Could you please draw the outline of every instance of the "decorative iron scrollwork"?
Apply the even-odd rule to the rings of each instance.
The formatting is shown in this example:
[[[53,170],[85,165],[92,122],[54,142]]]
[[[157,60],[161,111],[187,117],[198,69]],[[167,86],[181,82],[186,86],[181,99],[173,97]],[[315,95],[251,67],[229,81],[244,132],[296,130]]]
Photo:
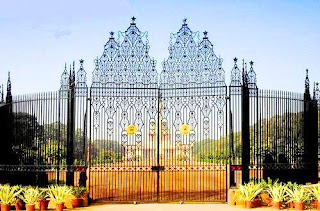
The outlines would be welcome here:
[[[80,62],[80,67],[76,75],[76,93],[75,91],[76,96],[82,96],[86,97],[87,95],[87,81],[86,72],[83,67],[84,60],[81,59]]]
[[[241,86],[242,84],[242,73],[240,69],[238,68],[237,63],[238,59],[236,58],[234,58],[234,66],[232,70],[231,71],[231,81],[230,86]]]
[[[199,86],[203,87],[215,85],[216,86],[225,86],[225,73],[222,67],[222,59],[216,56],[213,49],[213,45],[209,40],[207,36],[208,32],[204,32],[204,36],[202,40],[199,39],[199,32],[192,32],[188,26],[185,18],[182,26],[178,32],[170,35],[169,54],[168,59],[163,62],[163,70],[161,74],[160,81],[161,85],[167,87],[182,87]]]
[[[132,18],[131,24],[125,32],[119,32],[118,41],[115,40],[113,31],[112,33],[111,31],[109,40],[104,47],[104,51],[101,57],[95,60],[95,69],[93,72],[92,88],[100,87],[111,88],[119,87],[128,88],[156,88],[158,83],[158,76],[155,68],[156,64],[155,60],[151,59],[149,55],[149,51],[148,36],[147,32],[142,32],[136,27],[135,18]]]

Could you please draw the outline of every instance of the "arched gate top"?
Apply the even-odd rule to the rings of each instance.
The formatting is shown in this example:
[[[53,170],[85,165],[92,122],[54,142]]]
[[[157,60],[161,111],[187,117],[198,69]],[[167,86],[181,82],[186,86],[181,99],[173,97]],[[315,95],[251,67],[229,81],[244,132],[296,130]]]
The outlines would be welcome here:
[[[142,32],[137,28],[134,16],[130,25],[125,32],[118,32],[118,39],[116,40],[113,32],[110,33],[110,37],[108,41],[104,46],[104,50],[101,56],[95,60],[95,69],[93,73],[92,87],[126,87],[130,88],[135,87],[141,87],[146,88],[157,87],[158,82],[157,79],[156,64],[155,60],[151,59],[149,55],[149,51],[148,36],[147,32]]]
[[[199,37],[199,32],[195,32],[191,31],[184,18],[182,26],[177,33],[171,35],[171,40],[169,46],[169,56],[163,63],[163,69],[161,76],[160,83],[164,86],[184,86],[187,84],[195,86],[206,86],[210,85],[221,86],[225,86],[225,73],[222,67],[222,59],[217,57],[213,49],[213,45],[208,38],[208,34],[205,30],[202,40]]]

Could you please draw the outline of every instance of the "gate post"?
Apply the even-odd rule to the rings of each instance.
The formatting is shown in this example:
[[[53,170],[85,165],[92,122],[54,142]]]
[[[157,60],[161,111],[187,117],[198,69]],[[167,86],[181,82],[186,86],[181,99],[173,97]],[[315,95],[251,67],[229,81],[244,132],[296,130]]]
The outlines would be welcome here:
[[[304,178],[302,178],[303,182],[308,182],[317,183],[318,177],[318,149],[317,130],[318,124],[317,119],[318,117],[317,112],[317,104],[316,100],[312,100],[310,94],[310,84],[308,76],[308,68],[306,71],[305,87],[304,100],[304,111],[303,126],[304,144],[303,163],[308,171],[308,173],[304,173]]]
[[[249,91],[247,73],[243,67],[243,72],[242,79],[243,83],[242,84],[242,94],[241,92],[242,99],[241,104],[242,102],[242,111],[241,115],[242,121],[242,131],[241,135],[242,153],[242,183],[246,183],[249,182],[249,174],[250,154],[250,148],[249,127]]]
[[[73,64],[73,70],[72,72],[70,67],[69,87],[68,94],[68,95],[67,126],[67,156],[66,161],[67,165],[66,184],[67,185],[74,185],[74,171],[73,167],[74,161],[74,151],[73,153],[74,145],[74,141],[75,121],[75,77],[74,62]]]

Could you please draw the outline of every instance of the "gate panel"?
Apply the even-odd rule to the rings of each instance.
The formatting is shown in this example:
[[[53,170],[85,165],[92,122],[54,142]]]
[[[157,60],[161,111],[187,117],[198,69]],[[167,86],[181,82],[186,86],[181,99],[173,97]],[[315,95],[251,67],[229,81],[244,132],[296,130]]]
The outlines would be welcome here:
[[[226,129],[226,87],[212,87],[208,88],[192,87],[193,88],[169,89],[162,89],[160,101],[161,117],[160,150],[160,165],[165,168],[160,174],[160,200],[163,201],[226,201],[227,177],[227,165],[228,157]]]
[[[91,197],[94,199],[101,199],[113,201],[140,201],[157,200],[157,174],[152,169],[153,166],[157,166],[157,136],[158,106],[157,89],[121,89],[103,88],[101,89],[92,89],[91,98],[92,132],[90,150],[91,163],[90,172],[90,181]]]

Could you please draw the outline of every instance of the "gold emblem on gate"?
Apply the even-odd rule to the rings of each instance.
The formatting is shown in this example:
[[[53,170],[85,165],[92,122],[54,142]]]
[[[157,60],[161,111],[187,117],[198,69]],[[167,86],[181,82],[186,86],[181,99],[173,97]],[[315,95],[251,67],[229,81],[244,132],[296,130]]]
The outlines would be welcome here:
[[[180,134],[185,135],[189,134],[191,129],[190,125],[186,124],[182,124],[180,127]]]
[[[131,124],[127,126],[126,129],[126,133],[129,135],[135,135],[137,131],[137,127],[135,125]]]

